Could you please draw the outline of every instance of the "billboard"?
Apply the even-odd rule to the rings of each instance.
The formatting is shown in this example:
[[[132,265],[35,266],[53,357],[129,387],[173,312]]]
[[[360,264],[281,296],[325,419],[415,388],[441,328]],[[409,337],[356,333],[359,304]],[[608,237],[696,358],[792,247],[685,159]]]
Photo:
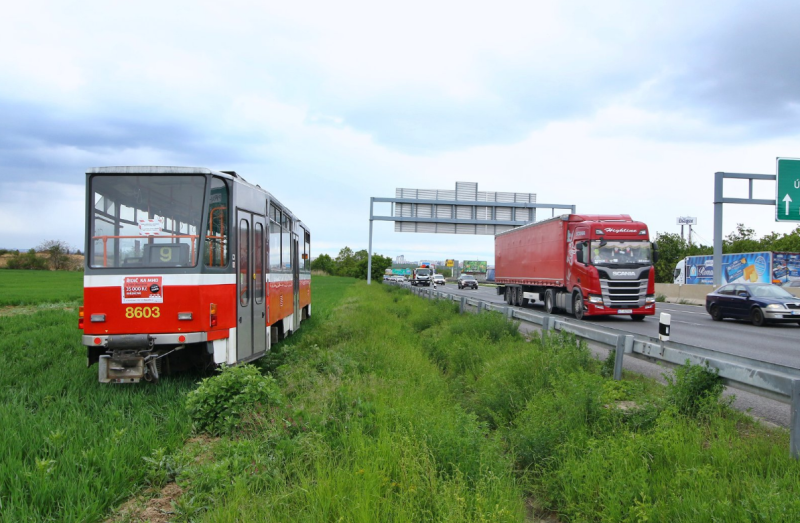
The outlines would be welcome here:
[[[463,261],[462,266],[462,272],[471,273],[486,273],[487,269],[488,261]]]
[[[722,284],[743,282],[762,283],[778,283],[800,278],[800,256],[796,253],[773,253],[769,251],[739,254],[722,254]],[[713,284],[713,255],[691,256],[686,259],[686,284]]]
[[[454,267],[454,260],[452,259],[447,259],[445,263],[445,266],[448,267]]]

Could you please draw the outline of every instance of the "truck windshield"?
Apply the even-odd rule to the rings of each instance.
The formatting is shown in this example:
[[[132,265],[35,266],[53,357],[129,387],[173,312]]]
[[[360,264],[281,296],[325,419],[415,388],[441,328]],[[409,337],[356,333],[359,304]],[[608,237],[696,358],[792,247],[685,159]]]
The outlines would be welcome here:
[[[646,241],[608,241],[601,248],[600,241],[595,240],[591,244],[591,263],[595,265],[652,265],[651,243]]]
[[[417,271],[417,275],[420,276],[429,276],[430,274],[430,269],[418,269]]]
[[[191,267],[197,264],[199,228],[202,219],[206,180],[204,176],[125,175],[95,175],[91,179],[89,262],[92,267],[114,268],[125,267]]]

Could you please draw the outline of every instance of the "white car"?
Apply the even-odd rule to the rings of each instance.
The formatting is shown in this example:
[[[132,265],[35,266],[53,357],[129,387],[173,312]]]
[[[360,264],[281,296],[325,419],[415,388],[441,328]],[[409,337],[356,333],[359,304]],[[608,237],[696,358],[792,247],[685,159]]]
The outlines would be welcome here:
[[[434,274],[433,277],[433,281],[435,285],[443,285],[443,287],[446,283],[446,280],[442,274]]]

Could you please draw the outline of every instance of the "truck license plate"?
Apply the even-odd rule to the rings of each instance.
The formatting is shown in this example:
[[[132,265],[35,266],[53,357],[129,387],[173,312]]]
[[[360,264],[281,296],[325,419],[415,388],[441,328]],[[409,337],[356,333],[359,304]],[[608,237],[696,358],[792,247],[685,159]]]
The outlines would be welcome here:
[[[632,313],[632,309],[619,309],[617,312],[617,314],[630,314]]]

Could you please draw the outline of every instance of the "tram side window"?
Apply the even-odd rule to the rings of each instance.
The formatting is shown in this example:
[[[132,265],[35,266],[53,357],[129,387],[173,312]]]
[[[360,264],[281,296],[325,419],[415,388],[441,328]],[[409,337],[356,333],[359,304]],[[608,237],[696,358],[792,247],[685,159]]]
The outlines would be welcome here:
[[[271,219],[270,218],[269,231],[269,264],[270,272],[275,271],[279,271],[281,268],[281,230],[280,225]]]
[[[306,271],[311,271],[310,263],[311,265],[310,256],[311,256],[310,249],[310,233],[302,229],[304,233],[304,242],[303,253],[302,260],[303,258],[302,268]]]
[[[282,234],[281,232],[282,240],[282,267],[287,270],[292,269],[291,244],[290,222],[287,215],[283,213],[282,228]]]
[[[212,181],[207,213],[204,260],[207,267],[224,267],[228,265],[229,253],[229,189],[226,181],[215,176]]]

